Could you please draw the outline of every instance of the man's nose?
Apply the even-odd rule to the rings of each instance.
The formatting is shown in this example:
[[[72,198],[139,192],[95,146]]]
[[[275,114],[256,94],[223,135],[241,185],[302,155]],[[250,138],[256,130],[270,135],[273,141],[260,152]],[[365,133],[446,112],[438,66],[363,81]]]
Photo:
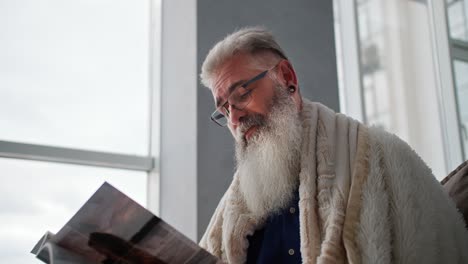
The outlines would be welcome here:
[[[242,118],[242,117],[246,116],[246,111],[242,110],[239,109],[234,106],[231,105],[230,108],[230,114],[228,120],[231,124],[236,126],[239,125],[240,121]]]

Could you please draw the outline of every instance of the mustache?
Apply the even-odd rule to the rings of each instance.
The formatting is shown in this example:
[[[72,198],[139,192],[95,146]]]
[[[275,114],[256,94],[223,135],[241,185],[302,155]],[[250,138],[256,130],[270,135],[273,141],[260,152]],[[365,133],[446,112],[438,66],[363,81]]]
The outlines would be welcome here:
[[[253,115],[245,116],[241,121],[241,123],[239,127],[238,128],[240,135],[243,135],[249,128],[253,126],[262,127],[266,126],[267,122],[266,119],[267,119],[264,115],[258,114],[251,114]]]

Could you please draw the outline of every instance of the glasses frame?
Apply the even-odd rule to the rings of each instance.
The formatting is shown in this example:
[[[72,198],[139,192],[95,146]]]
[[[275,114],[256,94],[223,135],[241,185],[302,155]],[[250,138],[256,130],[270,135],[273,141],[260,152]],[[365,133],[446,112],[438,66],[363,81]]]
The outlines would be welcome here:
[[[229,100],[236,90],[240,88],[246,89],[247,91],[243,95],[247,94],[249,96],[248,101],[243,107],[238,107],[234,105],[230,105],[232,106],[236,109],[238,110],[242,110],[246,107],[247,107],[251,100],[251,94],[252,92],[255,88],[248,90],[247,90],[247,87],[251,84],[265,77],[269,71],[274,69],[279,63],[278,62],[275,66],[260,73],[236,88],[230,93],[226,101],[211,114],[211,120],[221,127],[226,127],[229,122],[230,121],[228,121],[224,124],[218,121],[224,117],[224,118],[228,119],[230,111],[229,112],[229,107],[226,107],[227,104],[229,104]],[[218,109],[222,109],[223,107],[226,112],[226,115],[222,114],[220,110]]]

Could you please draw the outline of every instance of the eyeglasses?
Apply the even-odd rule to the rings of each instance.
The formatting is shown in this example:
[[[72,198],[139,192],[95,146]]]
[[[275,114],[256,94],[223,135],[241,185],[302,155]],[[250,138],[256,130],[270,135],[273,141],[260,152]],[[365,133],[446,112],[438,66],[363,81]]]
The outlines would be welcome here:
[[[257,75],[240,86],[234,89],[224,104],[219,107],[213,112],[211,116],[211,120],[220,126],[224,127],[227,125],[230,114],[229,105],[234,108],[238,110],[243,110],[250,102],[252,97],[251,94],[254,88],[248,89],[247,87],[251,84],[265,77],[269,71],[275,68],[279,64],[277,64],[270,69],[264,71]]]

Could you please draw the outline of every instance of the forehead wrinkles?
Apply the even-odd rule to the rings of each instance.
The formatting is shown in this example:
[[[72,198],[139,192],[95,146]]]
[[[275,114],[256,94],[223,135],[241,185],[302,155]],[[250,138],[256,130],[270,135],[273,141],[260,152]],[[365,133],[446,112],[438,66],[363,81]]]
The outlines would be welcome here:
[[[213,80],[213,84],[212,91],[214,98],[222,98],[222,100],[225,100],[228,92],[228,88],[233,84],[241,80],[246,80],[252,77],[252,76],[258,68],[255,62],[255,58],[250,54],[242,53],[238,53],[221,64],[215,72]]]
[[[246,78],[250,76],[248,69],[241,67],[229,67],[220,72],[218,76],[215,80],[215,84],[213,88],[213,95],[215,99],[216,103],[223,103],[222,101],[226,100],[226,98],[232,91],[232,89],[237,87],[247,80]]]
[[[215,78],[215,80],[213,88],[213,93],[215,97],[224,97],[224,96],[226,92],[228,86],[229,88],[229,79],[231,75],[230,71],[220,71],[218,75]]]
[[[251,68],[251,64],[255,61],[251,54],[246,53],[242,52],[236,52],[236,53],[229,57],[224,59],[224,61],[220,63],[219,64],[216,70],[214,71],[215,79],[219,79],[220,78],[215,76],[220,76],[224,75],[228,73],[233,73],[241,71],[244,69]]]

